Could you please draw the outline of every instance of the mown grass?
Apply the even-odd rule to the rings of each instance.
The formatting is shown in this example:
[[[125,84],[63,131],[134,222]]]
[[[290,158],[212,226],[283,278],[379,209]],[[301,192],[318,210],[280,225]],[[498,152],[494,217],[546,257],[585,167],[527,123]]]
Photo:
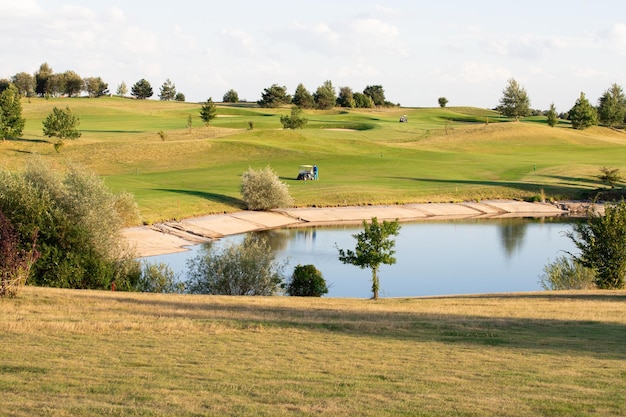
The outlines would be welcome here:
[[[0,165],[9,169],[19,169],[33,153],[59,167],[69,161],[83,164],[105,177],[110,188],[135,193],[145,222],[238,210],[244,208],[239,191],[241,174],[249,167],[259,168],[270,165],[290,187],[297,206],[324,206],[456,201],[490,198],[531,198],[544,192],[550,199],[579,198],[592,194],[601,185],[596,178],[602,166],[624,169],[626,159],[625,136],[624,132],[598,127],[576,132],[565,122],[552,129],[539,119],[531,118],[526,122],[513,122],[490,110],[463,107],[449,108],[401,108],[361,110],[304,111],[309,122],[304,130],[286,131],[281,128],[280,115],[289,113],[289,108],[263,109],[249,103],[218,106],[218,117],[206,128],[199,119],[199,105],[192,103],[145,101],[109,97],[97,99],[33,99],[23,102],[23,113],[27,121],[24,138],[0,143]],[[55,152],[51,141],[42,136],[41,122],[53,106],[70,107],[81,119],[82,138],[68,142],[59,154]],[[320,181],[303,183],[296,180],[299,164],[315,164],[320,167]],[[398,123],[399,116],[408,115],[409,123]],[[191,130],[186,127],[189,114],[193,121]],[[165,132],[165,141],[158,135],[159,130]]]
[[[625,292],[556,292],[431,298],[368,300],[344,299],[302,299],[287,297],[230,297],[120,293],[48,289],[27,287],[16,300],[0,300],[0,394],[3,400],[2,416],[81,416],[104,415],[127,416],[277,416],[286,415],[433,416],[620,416],[626,413],[626,297]]]

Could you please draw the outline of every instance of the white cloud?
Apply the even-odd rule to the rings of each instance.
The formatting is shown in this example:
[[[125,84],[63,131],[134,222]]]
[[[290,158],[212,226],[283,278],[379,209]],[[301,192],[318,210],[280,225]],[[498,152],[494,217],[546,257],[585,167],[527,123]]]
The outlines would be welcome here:
[[[619,53],[626,54],[626,24],[619,23],[614,25],[611,30],[610,39],[611,46],[619,52]]]
[[[488,81],[499,81],[509,79],[512,75],[510,70],[501,66],[485,64],[481,64],[474,62],[464,62],[460,69],[461,73],[461,77],[465,82],[472,83],[482,83]]]
[[[226,39],[241,48],[248,49],[255,45],[255,41],[253,36],[242,30],[238,29],[233,29],[229,28],[221,30],[221,35]]]

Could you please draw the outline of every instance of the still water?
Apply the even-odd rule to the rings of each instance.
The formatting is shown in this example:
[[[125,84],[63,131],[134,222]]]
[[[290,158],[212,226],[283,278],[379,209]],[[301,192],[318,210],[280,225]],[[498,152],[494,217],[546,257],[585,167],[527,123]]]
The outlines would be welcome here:
[[[574,244],[564,234],[572,229],[572,223],[553,219],[502,219],[491,220],[403,223],[396,239],[396,265],[381,265],[380,272],[380,297],[387,297],[533,291],[542,289],[539,283],[545,265],[566,251],[575,252]],[[291,275],[296,264],[313,264],[321,271],[329,287],[328,297],[350,297],[371,298],[370,270],[342,264],[338,259],[338,248],[354,249],[356,242],[352,235],[363,230],[361,225],[285,229],[266,232],[278,261],[286,261],[285,275]],[[189,252],[145,258],[149,262],[165,262],[178,274],[181,280],[186,280],[186,260],[197,256],[200,246],[194,246]],[[212,245],[218,247],[225,242],[243,240],[244,234],[226,238]]]

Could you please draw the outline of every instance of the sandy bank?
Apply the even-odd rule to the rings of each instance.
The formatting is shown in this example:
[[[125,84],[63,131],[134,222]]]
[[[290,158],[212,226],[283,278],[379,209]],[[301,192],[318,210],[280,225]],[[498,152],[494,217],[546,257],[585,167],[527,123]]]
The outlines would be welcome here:
[[[433,219],[493,218],[514,217],[547,217],[567,215],[568,211],[551,204],[534,203],[504,200],[488,200],[480,202],[414,204],[400,205],[344,207],[278,209],[267,212],[246,211],[224,214],[213,215],[126,229],[124,234],[139,256],[143,257],[184,251],[186,246],[202,243],[212,239],[218,239],[225,236],[255,231],[279,228],[318,225],[357,223],[376,217],[380,220],[397,220],[404,222]]]

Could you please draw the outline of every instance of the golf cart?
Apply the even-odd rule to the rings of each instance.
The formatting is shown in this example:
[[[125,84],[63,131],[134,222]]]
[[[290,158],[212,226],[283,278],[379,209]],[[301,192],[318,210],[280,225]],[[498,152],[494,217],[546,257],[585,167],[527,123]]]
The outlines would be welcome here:
[[[314,173],[314,169],[313,165],[300,165],[297,180],[314,180],[315,178]]]

